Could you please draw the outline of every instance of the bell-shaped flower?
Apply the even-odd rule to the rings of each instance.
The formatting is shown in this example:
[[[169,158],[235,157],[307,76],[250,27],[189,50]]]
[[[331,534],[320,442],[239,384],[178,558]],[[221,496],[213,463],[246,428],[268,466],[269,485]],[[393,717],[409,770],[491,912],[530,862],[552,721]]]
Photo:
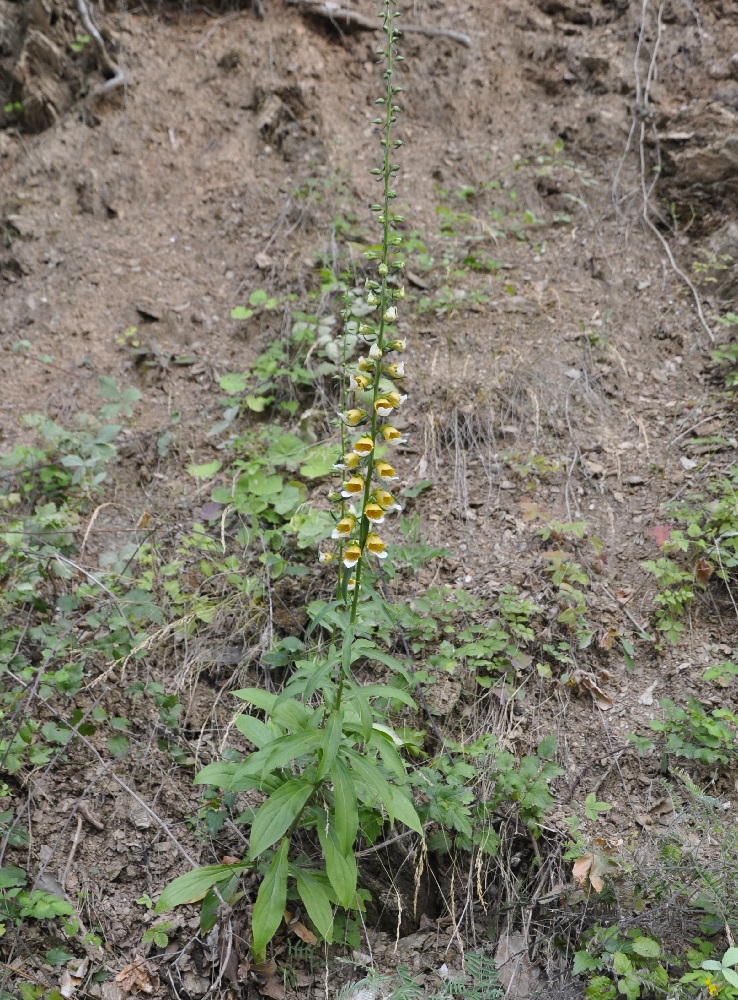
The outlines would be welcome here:
[[[388,463],[383,461],[376,462],[374,467],[378,477],[384,481],[391,481],[399,478],[392,466]]]
[[[405,338],[399,338],[389,342],[385,345],[386,351],[391,351],[402,352],[406,350],[407,342]]]
[[[389,424],[386,424],[381,427],[381,432],[383,437],[386,442],[396,444],[401,443],[405,440],[402,437],[401,432],[395,427]]]
[[[397,318],[398,314],[398,310],[395,306],[391,306],[386,309],[384,313],[384,317],[385,321],[389,323],[394,322]]]
[[[358,543],[353,543],[346,548],[343,554],[343,563],[347,568],[351,568],[356,565],[361,557],[361,549]]]
[[[384,394],[375,401],[374,406],[376,413],[381,417],[386,417],[390,415],[393,409],[398,408],[407,397],[406,395],[401,395],[394,390]]]
[[[375,342],[371,347],[369,353],[369,357],[374,360],[376,360],[382,357],[382,351],[379,347]]]
[[[358,408],[352,408],[343,413],[339,413],[339,417],[349,426],[356,426],[364,421],[368,416],[367,412]]]
[[[360,356],[357,363],[360,371],[365,372],[374,372],[375,368],[375,363],[373,359]]]
[[[368,551],[375,555],[378,559],[383,559],[387,557],[387,553],[385,544],[377,534],[370,532],[367,537],[366,542],[366,547]]]
[[[356,579],[352,577],[352,578],[349,579],[347,586],[347,591],[352,593],[355,589],[356,585]]]
[[[349,376],[349,389],[352,391],[363,391],[370,387],[371,381],[366,375],[360,374],[355,375],[351,374]]]
[[[393,290],[393,298],[398,299],[405,299],[405,290],[404,286],[400,286]]]
[[[324,564],[330,563],[335,559],[335,555],[333,552],[325,551],[319,551],[319,563]]]
[[[350,451],[334,464],[333,468],[338,471],[342,471],[355,469],[359,464],[360,460],[360,456],[354,452]]]
[[[354,452],[358,454],[360,457],[364,457],[370,454],[374,446],[374,441],[369,435],[363,435],[354,443],[353,448]]]
[[[371,290],[367,296],[367,304],[370,306],[375,306],[380,302],[379,298]]]
[[[379,524],[383,523],[385,515],[385,511],[377,502],[371,502],[366,505],[363,513],[366,518],[375,524]]]
[[[404,362],[398,362],[396,363],[392,363],[384,367],[383,371],[389,378],[396,379],[405,378]]]
[[[347,515],[341,519],[333,530],[331,537],[333,539],[344,539],[350,536],[356,527],[356,517],[352,515]]]
[[[394,509],[399,511],[403,509],[396,501],[393,495],[385,489],[380,488],[375,490],[373,496],[374,500],[383,510],[388,511]]]
[[[342,497],[349,498],[360,496],[364,489],[365,481],[362,476],[353,476],[350,479],[343,483]]]

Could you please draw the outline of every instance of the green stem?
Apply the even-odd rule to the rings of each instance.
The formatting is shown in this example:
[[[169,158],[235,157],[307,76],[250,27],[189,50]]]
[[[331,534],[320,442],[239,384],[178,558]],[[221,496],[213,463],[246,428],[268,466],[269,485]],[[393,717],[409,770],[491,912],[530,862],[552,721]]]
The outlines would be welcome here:
[[[390,229],[391,221],[390,208],[392,200],[390,183],[392,176],[390,153],[392,148],[393,104],[394,91],[393,84],[394,55],[393,46],[394,37],[393,28],[394,16],[391,11],[391,0],[385,0],[385,10],[383,30],[387,38],[387,47],[386,51],[387,65],[384,75],[386,81],[384,134],[383,138],[384,154],[382,167],[383,179],[382,226],[382,246],[380,263],[386,267],[388,263],[390,244]],[[362,582],[365,543],[370,529],[369,521],[363,514],[371,496],[375,464],[375,454],[373,449],[369,456],[365,472],[365,481],[360,514],[359,545],[363,551],[355,570],[355,582],[347,632],[348,640],[353,642]],[[388,274],[381,274],[379,301],[380,314],[376,344],[383,352],[385,329],[385,311],[392,300],[388,293]],[[378,424],[378,417],[375,404],[380,394],[379,389],[382,376],[381,356],[375,364],[372,392],[371,423],[370,434],[376,449]],[[336,704],[340,707],[346,676],[342,666]]]

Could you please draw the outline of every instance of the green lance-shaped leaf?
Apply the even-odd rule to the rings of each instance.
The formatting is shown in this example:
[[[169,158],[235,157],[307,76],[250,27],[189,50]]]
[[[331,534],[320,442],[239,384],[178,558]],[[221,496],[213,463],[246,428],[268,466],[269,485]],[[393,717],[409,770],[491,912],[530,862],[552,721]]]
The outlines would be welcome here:
[[[179,905],[197,902],[204,897],[210,888],[218,883],[225,882],[235,873],[240,872],[250,866],[245,862],[234,865],[214,865],[202,867],[186,873],[178,877],[164,889],[156,905],[155,912],[160,913]]]
[[[289,840],[285,838],[270,863],[260,887],[252,913],[252,947],[254,956],[259,960],[279,927],[285,909],[287,893],[288,858]]]
[[[339,846],[344,855],[348,855],[353,849],[358,829],[358,809],[356,792],[352,775],[342,760],[336,759],[330,773],[333,784],[334,798],[334,824]]]
[[[333,912],[327,888],[319,878],[301,868],[295,868],[294,873],[299,894],[312,923],[324,940],[330,943],[332,939],[333,927]]]
[[[357,871],[356,860],[352,850],[345,853],[341,850],[337,834],[333,824],[329,820],[328,824],[319,823],[317,829],[322,850],[324,855],[328,877],[341,905],[348,910],[353,904],[355,899],[357,880]]]
[[[274,844],[285,833],[300,814],[314,790],[314,785],[303,779],[291,779],[275,791],[260,808],[256,815],[251,830],[249,856],[253,860]]]

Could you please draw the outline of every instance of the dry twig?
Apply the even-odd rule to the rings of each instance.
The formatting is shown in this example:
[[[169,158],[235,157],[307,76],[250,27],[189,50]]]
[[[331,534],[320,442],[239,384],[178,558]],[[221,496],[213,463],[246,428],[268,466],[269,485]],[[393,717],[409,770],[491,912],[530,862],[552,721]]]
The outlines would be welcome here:
[[[290,4],[298,6],[303,14],[320,16],[337,25],[362,31],[377,31],[381,30],[381,24],[374,19],[355,11],[344,8],[331,0],[287,0]],[[449,29],[430,27],[414,24],[405,24],[401,26],[401,31],[406,34],[411,33],[421,34],[432,37],[444,37],[457,42],[466,47],[471,47],[471,39],[467,34]]]

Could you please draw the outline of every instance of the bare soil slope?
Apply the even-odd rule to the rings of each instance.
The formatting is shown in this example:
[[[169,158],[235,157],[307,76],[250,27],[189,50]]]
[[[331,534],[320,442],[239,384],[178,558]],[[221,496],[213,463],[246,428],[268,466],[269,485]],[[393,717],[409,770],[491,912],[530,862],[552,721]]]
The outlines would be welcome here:
[[[659,551],[649,532],[663,503],[722,472],[736,457],[736,417],[708,355],[717,315],[732,308],[738,252],[738,76],[736,3],[642,5],[618,0],[481,0],[453,6],[420,1],[401,5],[407,23],[465,34],[469,41],[408,31],[403,40],[402,172],[397,187],[410,233],[423,245],[409,261],[408,292],[409,443],[397,465],[405,481],[435,484],[414,502],[428,542],[453,553],[404,582],[408,600],[436,583],[452,583],[490,601],[510,582],[557,615],[546,555],[536,531],[547,517],[585,524],[602,548],[573,551],[590,574],[587,613],[598,633],[572,664],[567,687],[537,675],[513,704],[503,692],[475,700],[473,683],[453,676],[428,694],[440,725],[456,735],[492,729],[521,754],[555,731],[563,769],[549,831],[555,838],[592,789],[613,806],[598,829],[620,843],[659,824],[658,759],[643,761],[625,747],[625,732],[647,733],[660,698],[700,693],[703,669],[734,651],[736,614],[730,596],[716,587],[699,596],[682,644],[658,652],[637,636],[652,629],[653,584],[639,564]],[[289,324],[289,294],[302,304],[320,287],[320,267],[358,257],[373,194],[376,35],[270,0],[264,12],[140,9],[97,14],[108,51],[126,84],[100,96],[100,54],[91,42],[69,48],[84,28],[73,5],[0,2],[0,94],[7,107],[0,137],[0,347],[2,451],[30,439],[20,416],[39,410],[62,423],[96,408],[99,375],[143,391],[120,445],[122,456],[80,558],[88,572],[152,518],[164,542],[175,540],[209,495],[183,471],[216,455],[208,432],[220,415],[218,377],[245,369]],[[194,859],[209,864],[215,851],[188,821],[202,805],[188,768],[175,768],[161,747],[162,727],[114,682],[84,691],[83,709],[95,699],[137,723],[136,752],[124,762],[87,756],[25,775],[14,790],[32,828],[29,867],[42,868],[85,902],[82,917],[101,931],[104,964],[116,973],[137,955],[150,917],[142,903]],[[494,945],[503,921],[453,909],[444,882],[432,913],[394,950],[394,935],[370,930],[374,959],[385,969],[403,961],[420,971],[461,964],[460,946]],[[212,671],[176,670],[183,660],[165,644],[158,658],[130,667],[181,695],[185,706],[178,740],[185,755],[210,760],[224,734],[228,663]],[[155,959],[159,996],[201,997],[220,973],[218,943],[192,944],[198,922],[190,911],[173,917],[172,945]],[[536,938],[529,908],[521,920],[535,958],[526,989],[539,989],[534,975],[558,975],[557,961]],[[280,308],[237,321],[229,315],[257,287],[279,298]],[[56,973],[35,963],[41,940],[9,944],[8,957],[52,982]],[[511,883],[498,879],[501,904],[537,848],[529,841],[505,860]],[[81,797],[100,821],[72,843]],[[323,972],[306,968],[292,995],[320,992]],[[636,643],[636,667],[627,668],[616,634]],[[550,865],[547,889],[569,882],[570,870]],[[88,984],[88,996],[119,997],[121,986]],[[301,613],[297,591],[283,610],[283,629]],[[725,774],[711,794],[733,794],[732,775]],[[232,967],[224,982],[247,991]],[[156,443],[169,430],[175,443],[167,450]],[[734,704],[730,688],[714,704]]]

